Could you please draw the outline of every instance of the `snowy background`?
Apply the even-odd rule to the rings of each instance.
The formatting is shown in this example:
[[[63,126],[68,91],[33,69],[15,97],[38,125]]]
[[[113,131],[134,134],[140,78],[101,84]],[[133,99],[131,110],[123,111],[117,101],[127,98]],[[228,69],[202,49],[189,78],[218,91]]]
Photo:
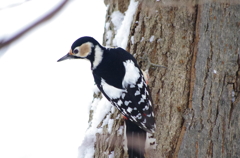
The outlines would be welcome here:
[[[78,149],[84,136],[87,126],[89,107],[92,97],[92,89],[93,81],[90,70],[90,65],[87,61],[81,60],[70,60],[58,63],[56,61],[68,52],[72,43],[79,37],[87,35],[93,37],[102,43],[102,38],[104,27],[106,8],[102,0],[71,0],[65,8],[51,20],[30,32],[22,38],[5,49],[1,51],[6,53],[0,58],[0,158],[76,158],[78,154]],[[42,0],[32,0],[24,3],[18,6],[9,8],[9,5],[23,2],[25,0],[1,0],[0,5],[0,40],[4,37],[9,37],[31,22],[43,15],[62,1],[58,0],[44,1]]]

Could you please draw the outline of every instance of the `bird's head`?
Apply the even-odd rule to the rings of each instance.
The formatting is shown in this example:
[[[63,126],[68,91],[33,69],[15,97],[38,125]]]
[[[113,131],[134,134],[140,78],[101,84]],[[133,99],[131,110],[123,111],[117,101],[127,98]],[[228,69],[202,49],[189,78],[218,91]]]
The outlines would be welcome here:
[[[91,61],[94,61],[94,56],[97,47],[97,50],[101,50],[101,46],[95,39],[91,37],[86,36],[78,39],[73,43],[69,52],[64,56],[57,61],[59,62],[68,59],[87,59]]]

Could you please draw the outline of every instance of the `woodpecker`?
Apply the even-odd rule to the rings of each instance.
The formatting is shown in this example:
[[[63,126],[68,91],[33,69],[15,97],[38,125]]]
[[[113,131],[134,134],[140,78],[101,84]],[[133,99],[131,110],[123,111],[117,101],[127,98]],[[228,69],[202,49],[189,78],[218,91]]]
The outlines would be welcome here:
[[[73,43],[69,52],[64,56],[57,61],[59,62],[68,59],[85,59],[89,60],[91,64],[91,68],[95,83],[99,89],[108,100],[125,116],[125,120],[128,133],[132,131],[133,133],[127,136],[129,141],[129,137],[134,138],[136,137],[131,135],[140,133],[142,139],[146,139],[146,132],[154,133],[155,129],[155,122],[153,110],[153,106],[149,90],[143,74],[137,63],[136,59],[128,52],[121,48],[107,48],[99,44],[95,39],[91,37],[86,36],[78,39]],[[144,157],[144,145],[139,145],[140,150],[136,150],[130,152],[132,153],[136,152],[136,156],[131,157]],[[130,140],[134,142],[134,139]],[[145,141],[141,143],[145,143]]]

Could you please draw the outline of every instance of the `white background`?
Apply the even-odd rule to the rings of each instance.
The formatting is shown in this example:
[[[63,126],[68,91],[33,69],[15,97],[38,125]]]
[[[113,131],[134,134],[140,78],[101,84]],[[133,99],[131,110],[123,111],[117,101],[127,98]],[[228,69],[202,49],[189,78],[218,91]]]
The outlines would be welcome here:
[[[56,61],[68,52],[72,43],[78,38],[85,35],[94,37],[102,44],[102,35],[104,30],[104,26],[106,7],[102,0],[72,0],[68,4],[55,18],[35,29],[19,40],[0,52],[6,52],[0,59],[0,158],[76,158],[78,153],[77,149],[80,145],[87,127],[89,105],[92,99],[92,89],[93,81],[90,69],[90,64],[84,60],[69,60],[58,63]],[[46,1],[44,0],[32,0],[15,7],[2,9],[10,4],[21,2],[21,0],[9,1],[11,0],[0,0],[0,40],[4,37],[9,37],[22,28],[42,15],[49,11],[61,1],[57,0]]]

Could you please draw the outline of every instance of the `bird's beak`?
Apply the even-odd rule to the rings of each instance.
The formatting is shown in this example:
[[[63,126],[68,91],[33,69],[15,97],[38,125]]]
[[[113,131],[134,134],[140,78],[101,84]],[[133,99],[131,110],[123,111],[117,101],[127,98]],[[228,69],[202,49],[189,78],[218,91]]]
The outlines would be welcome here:
[[[68,53],[69,54],[67,54],[61,58],[56,62],[59,62],[67,59],[71,59],[74,58],[73,56]]]

